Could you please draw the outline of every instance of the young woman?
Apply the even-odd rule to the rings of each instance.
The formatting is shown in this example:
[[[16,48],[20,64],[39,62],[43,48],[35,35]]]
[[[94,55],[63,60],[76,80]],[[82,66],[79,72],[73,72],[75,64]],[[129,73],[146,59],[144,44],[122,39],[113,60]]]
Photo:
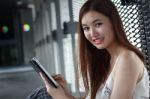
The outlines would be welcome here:
[[[144,57],[142,53],[129,42],[124,31],[122,23],[116,8],[110,0],[88,0],[82,7],[80,11],[78,28],[79,46],[79,65],[87,95],[90,93],[90,99],[149,99],[149,80],[148,73],[144,65]],[[67,90],[66,84],[67,84],[61,75],[55,75],[54,77],[60,84],[60,88],[56,89],[50,86],[44,78],[43,78],[46,85],[47,91],[54,99],[70,99],[75,98]]]

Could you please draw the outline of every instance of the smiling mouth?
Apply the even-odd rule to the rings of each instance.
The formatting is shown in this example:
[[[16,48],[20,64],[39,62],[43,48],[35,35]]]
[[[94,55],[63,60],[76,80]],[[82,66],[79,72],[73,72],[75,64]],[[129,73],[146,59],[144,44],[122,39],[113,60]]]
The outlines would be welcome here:
[[[105,38],[101,38],[93,40],[96,45],[102,44],[104,39]]]

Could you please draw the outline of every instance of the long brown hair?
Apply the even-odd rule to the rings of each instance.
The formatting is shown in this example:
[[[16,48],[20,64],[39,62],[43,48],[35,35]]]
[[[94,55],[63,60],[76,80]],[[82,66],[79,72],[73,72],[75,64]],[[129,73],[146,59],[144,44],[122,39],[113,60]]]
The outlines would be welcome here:
[[[114,33],[116,39],[118,43],[130,50],[134,51],[143,62],[144,62],[144,57],[142,53],[134,46],[129,42],[126,36],[121,19],[116,8],[112,2],[110,1],[112,0],[87,0],[89,1],[85,2],[83,6],[81,7],[79,15],[78,31],[79,49],[79,66],[83,80],[84,86],[86,90],[87,94],[90,90],[90,93],[91,99],[95,99],[97,90],[106,79],[110,68],[110,58],[111,60],[110,54],[105,50],[107,49],[98,49],[95,47],[85,38],[84,33],[82,27],[82,19],[84,15],[85,14],[90,11],[95,11],[99,13],[103,14],[108,17],[111,21],[114,31],[115,35]]]

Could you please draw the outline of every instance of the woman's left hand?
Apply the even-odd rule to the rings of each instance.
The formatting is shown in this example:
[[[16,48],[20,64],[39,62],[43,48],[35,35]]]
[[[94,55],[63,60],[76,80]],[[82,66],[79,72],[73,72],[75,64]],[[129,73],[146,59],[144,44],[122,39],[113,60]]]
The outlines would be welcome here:
[[[40,73],[41,76],[45,84],[48,94],[49,94],[55,99],[72,99],[72,95],[69,93],[68,92],[68,91],[65,86],[66,86],[67,83],[63,80],[65,79],[63,77],[61,82],[60,77],[59,78],[57,81],[57,79],[55,79],[59,77],[56,77],[56,75],[52,77],[60,84],[58,87],[59,88],[54,88],[54,87],[50,85],[43,75]]]

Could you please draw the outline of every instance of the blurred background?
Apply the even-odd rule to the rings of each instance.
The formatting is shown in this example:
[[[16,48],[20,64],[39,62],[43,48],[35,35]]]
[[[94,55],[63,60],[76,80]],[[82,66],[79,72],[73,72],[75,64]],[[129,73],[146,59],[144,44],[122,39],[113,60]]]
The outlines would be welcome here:
[[[75,71],[76,67],[75,58],[75,54],[77,43],[76,44],[77,38],[77,24],[78,20],[79,10],[82,5],[86,0],[0,0],[0,99],[25,99],[28,95],[39,87],[43,86],[43,82],[33,69],[29,63],[29,60],[33,57],[37,57],[50,74],[59,73],[63,75],[67,79],[70,88],[75,95],[77,91],[75,80]],[[150,57],[150,0],[112,0],[116,6],[122,19],[127,36],[131,43],[136,46],[145,54],[146,60],[146,66],[149,71]],[[84,92],[83,87],[79,90]]]

